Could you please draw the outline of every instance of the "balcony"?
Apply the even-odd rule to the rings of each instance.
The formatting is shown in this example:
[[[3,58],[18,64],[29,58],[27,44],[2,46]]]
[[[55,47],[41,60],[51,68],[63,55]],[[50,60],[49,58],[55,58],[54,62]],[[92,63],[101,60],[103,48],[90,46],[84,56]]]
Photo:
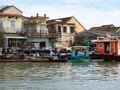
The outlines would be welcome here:
[[[57,38],[61,35],[58,33],[54,33],[42,32],[37,33],[35,32],[29,32],[27,33],[28,37],[39,38],[43,37],[44,38]]]
[[[63,33],[60,35],[68,37],[73,36],[76,34],[74,33]]]
[[[6,27],[8,28],[3,28],[4,32],[7,33],[17,33],[22,31],[21,28],[12,28]]]

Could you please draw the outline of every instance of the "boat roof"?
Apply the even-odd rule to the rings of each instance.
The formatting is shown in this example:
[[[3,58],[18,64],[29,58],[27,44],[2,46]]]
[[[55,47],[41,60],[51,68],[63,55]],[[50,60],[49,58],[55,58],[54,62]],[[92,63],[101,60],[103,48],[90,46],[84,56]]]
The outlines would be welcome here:
[[[107,42],[120,42],[120,40],[98,40],[100,41],[96,41],[96,43]]]
[[[73,46],[71,47],[80,48],[85,48],[90,46]]]

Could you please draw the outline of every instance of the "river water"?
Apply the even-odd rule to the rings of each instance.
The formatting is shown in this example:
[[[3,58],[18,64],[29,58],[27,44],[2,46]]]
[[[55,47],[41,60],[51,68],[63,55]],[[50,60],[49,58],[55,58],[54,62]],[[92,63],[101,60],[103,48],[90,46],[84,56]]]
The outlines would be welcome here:
[[[0,63],[0,90],[120,90],[120,63],[118,62],[99,62],[81,63],[73,63],[69,62],[63,63],[42,62],[33,63],[31,62],[19,62],[15,63]]]

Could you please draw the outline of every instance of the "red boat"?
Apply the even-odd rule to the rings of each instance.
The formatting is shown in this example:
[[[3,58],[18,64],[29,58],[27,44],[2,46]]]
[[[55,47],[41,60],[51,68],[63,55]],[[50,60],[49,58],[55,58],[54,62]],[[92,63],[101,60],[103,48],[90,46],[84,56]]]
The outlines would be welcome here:
[[[96,41],[94,41],[94,42],[96,46],[96,53],[93,55],[91,56],[96,57],[100,57],[104,59],[106,61],[116,60],[120,60],[120,39],[119,41],[118,36],[110,36],[106,37],[98,37]]]

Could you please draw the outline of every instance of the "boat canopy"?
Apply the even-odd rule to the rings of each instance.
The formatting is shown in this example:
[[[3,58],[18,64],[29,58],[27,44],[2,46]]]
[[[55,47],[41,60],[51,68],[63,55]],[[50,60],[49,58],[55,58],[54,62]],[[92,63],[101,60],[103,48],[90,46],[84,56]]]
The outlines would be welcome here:
[[[78,48],[85,48],[90,46],[73,46],[71,47]]]

